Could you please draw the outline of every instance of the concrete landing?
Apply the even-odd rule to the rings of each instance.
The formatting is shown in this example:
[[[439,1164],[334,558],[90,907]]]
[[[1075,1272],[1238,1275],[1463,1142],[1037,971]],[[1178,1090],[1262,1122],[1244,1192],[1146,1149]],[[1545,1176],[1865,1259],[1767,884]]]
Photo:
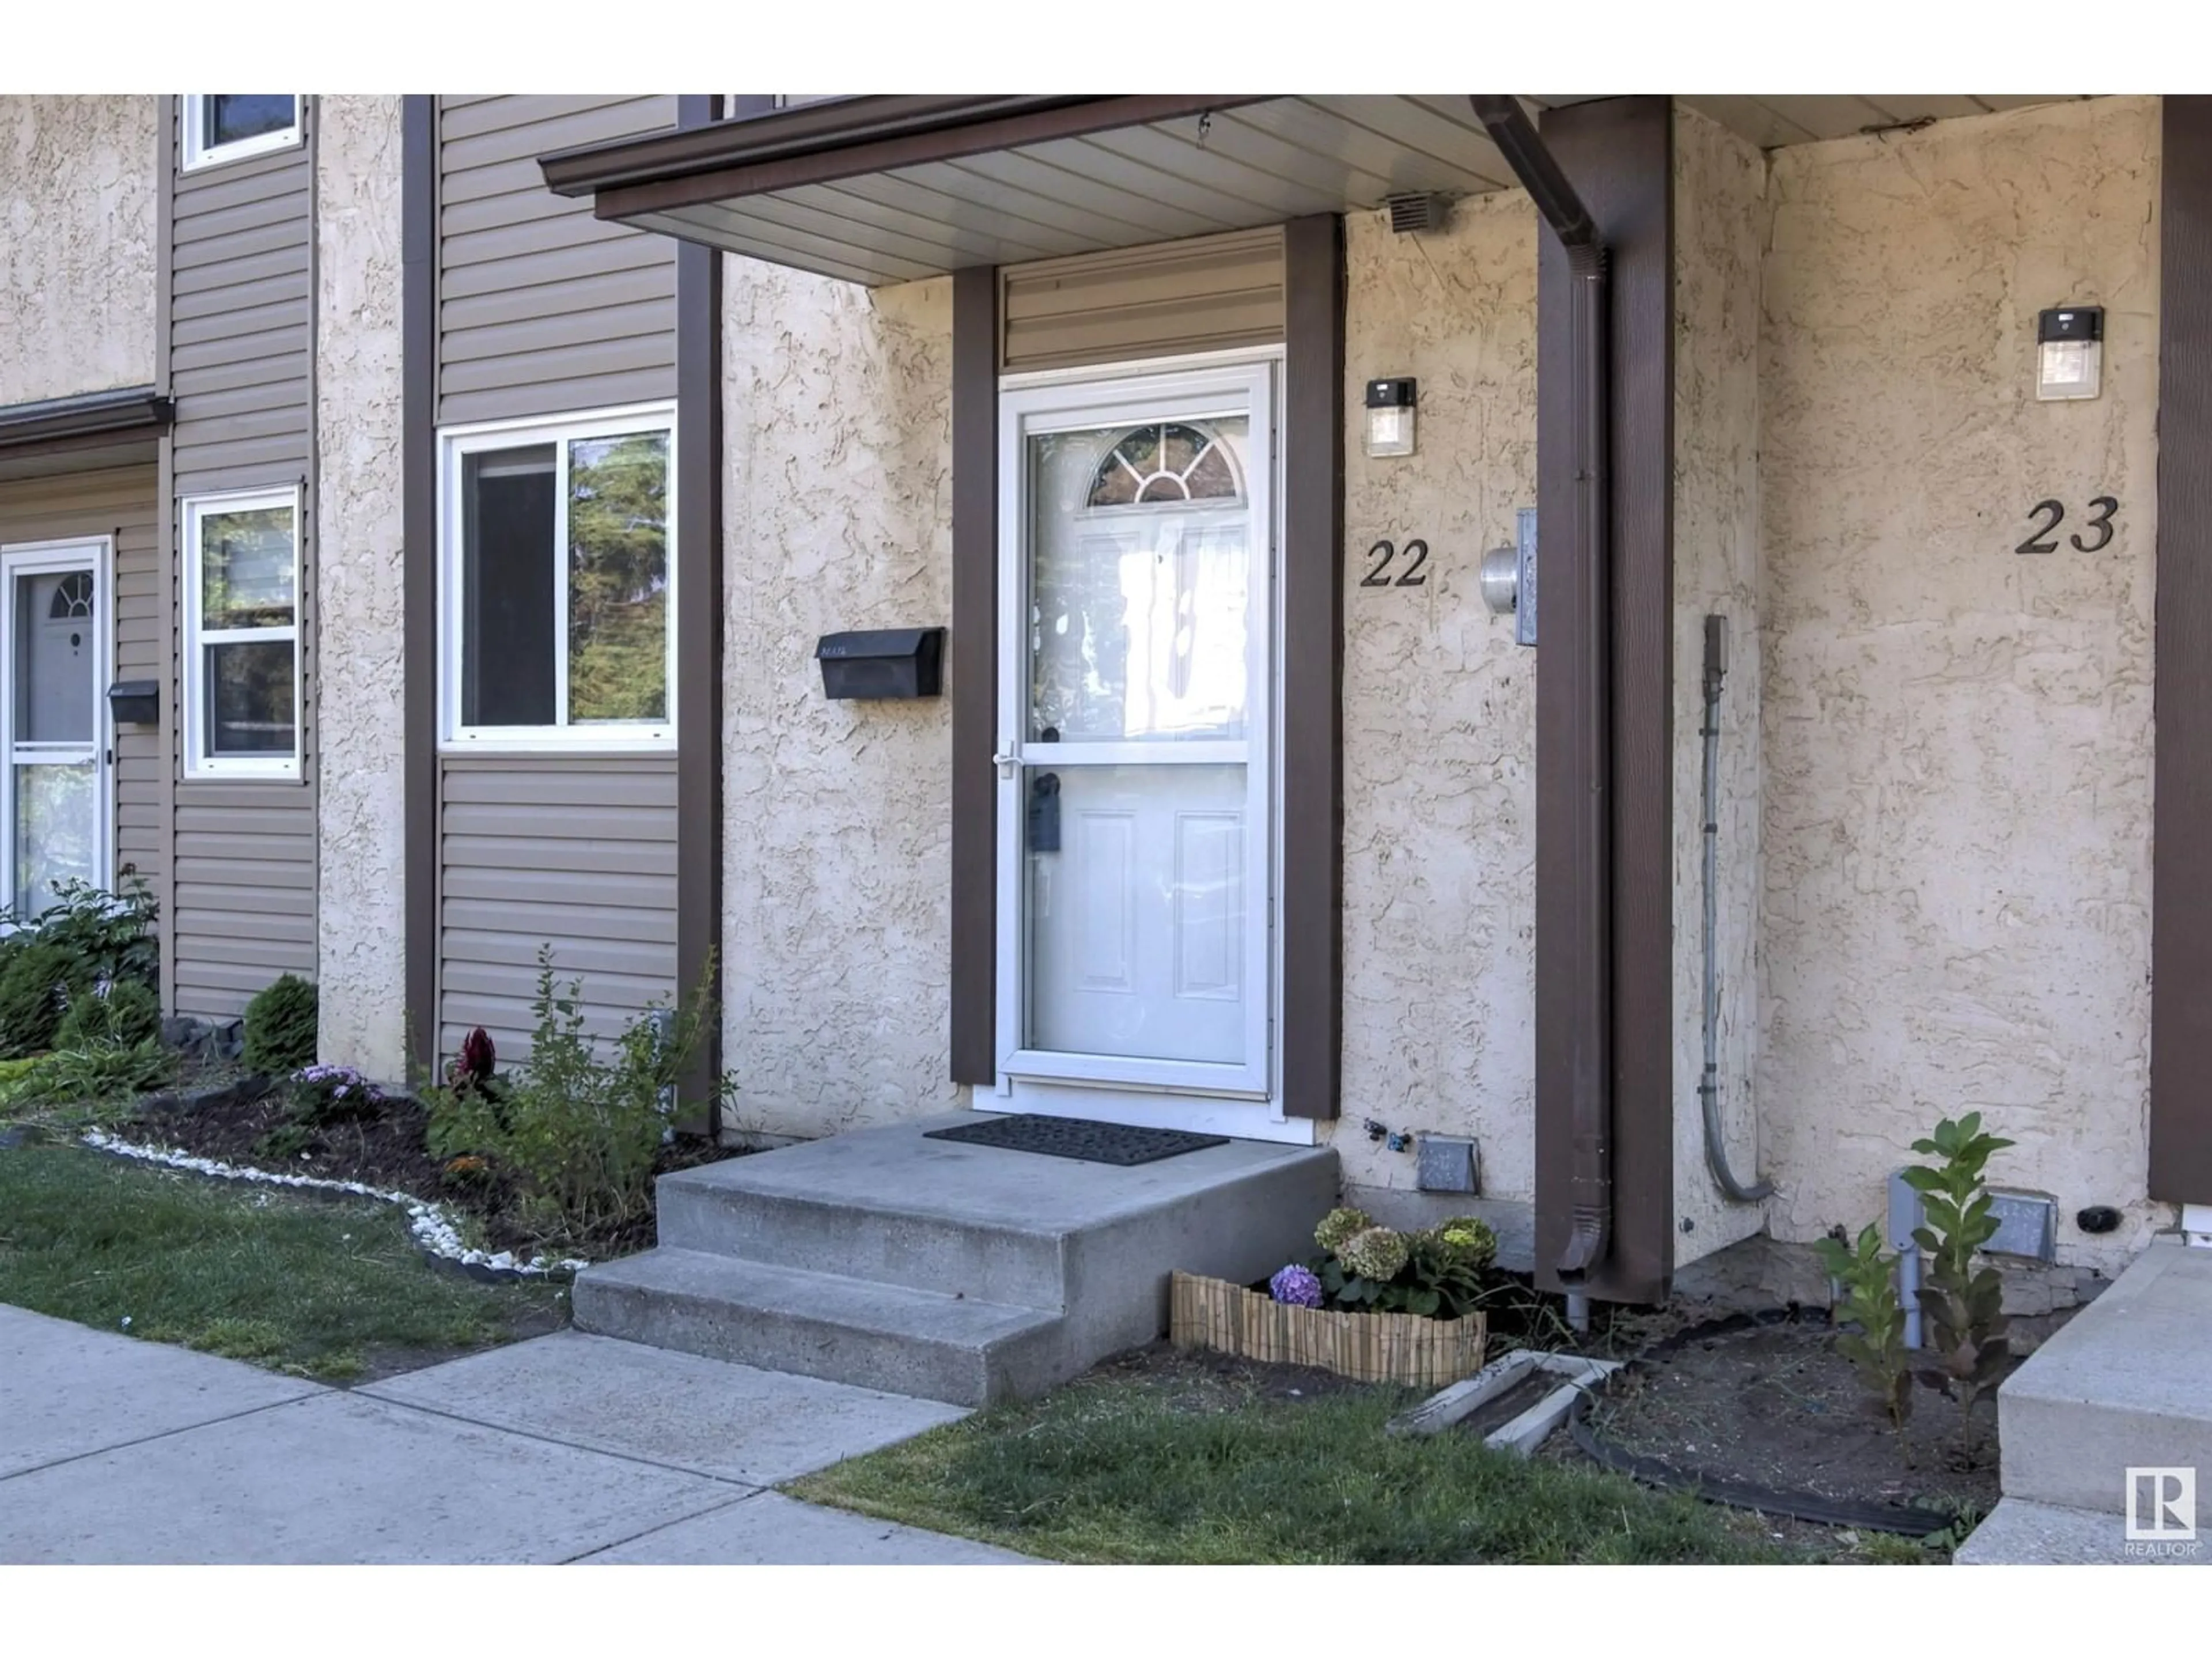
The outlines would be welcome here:
[[[1166,1329],[1167,1276],[1174,1268],[1248,1282],[1308,1253],[1312,1226],[1334,1201],[1339,1175],[1334,1151],[1240,1140],[1127,1169],[926,1138],[928,1129],[975,1121],[965,1112],[807,1143],[667,1176],[659,1184],[659,1249],[580,1274],[573,1302],[579,1328],[714,1358],[975,1407],[1035,1395],[1077,1375],[1106,1355],[1151,1340]]]
[[[2160,1243],[2144,1253],[2105,1292],[2034,1352],[1998,1391],[2002,1491],[2007,1498],[2118,1517],[2127,1507],[2129,1468],[2185,1468],[2195,1470],[2199,1517],[2212,1534],[2212,1251]]]
[[[2005,1498],[1954,1553],[1954,1565],[2204,1565],[2212,1562],[2212,1546],[2161,1547],[2130,1553],[2123,1520],[2114,1514],[2039,1504],[2018,1498]]]

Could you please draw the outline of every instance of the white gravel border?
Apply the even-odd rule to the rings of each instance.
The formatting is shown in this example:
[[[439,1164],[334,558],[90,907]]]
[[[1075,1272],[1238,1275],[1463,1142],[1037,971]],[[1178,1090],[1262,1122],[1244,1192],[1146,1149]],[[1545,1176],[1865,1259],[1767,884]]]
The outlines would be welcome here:
[[[225,1179],[287,1188],[320,1190],[363,1197],[398,1206],[406,1211],[414,1241],[425,1254],[465,1268],[519,1277],[570,1274],[592,1264],[580,1259],[517,1258],[512,1251],[487,1252],[466,1247],[450,1212],[442,1206],[403,1192],[373,1188],[360,1182],[268,1171],[197,1157],[172,1148],[129,1142],[94,1128],[82,1133],[82,1143],[106,1153]]]

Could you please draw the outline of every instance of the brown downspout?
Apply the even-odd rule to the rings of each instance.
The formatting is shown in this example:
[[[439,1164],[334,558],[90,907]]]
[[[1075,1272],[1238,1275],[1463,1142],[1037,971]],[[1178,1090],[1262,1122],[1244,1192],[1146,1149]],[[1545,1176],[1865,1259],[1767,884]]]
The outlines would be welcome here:
[[[1574,543],[1583,574],[1576,612],[1565,619],[1584,670],[1574,684],[1574,753],[1559,758],[1582,783],[1572,826],[1573,921],[1567,951],[1572,963],[1574,1016],[1571,1037],[1571,1231],[1555,1271],[1565,1285],[1584,1282],[1608,1253],[1613,1218],[1611,932],[1609,536],[1612,507],[1608,460],[1607,253],[1589,214],[1516,98],[1478,94],[1469,98],[1474,110],[1567,254],[1573,288],[1571,316],[1576,515]]]

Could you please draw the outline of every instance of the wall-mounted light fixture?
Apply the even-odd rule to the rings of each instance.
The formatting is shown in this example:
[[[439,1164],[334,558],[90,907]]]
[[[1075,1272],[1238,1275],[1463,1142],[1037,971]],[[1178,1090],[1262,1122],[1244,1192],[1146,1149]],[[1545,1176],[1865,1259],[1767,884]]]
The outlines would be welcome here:
[[[2094,399],[2100,392],[2102,307],[2091,306],[2045,309],[2039,314],[2037,397],[2039,400]]]
[[[1412,377],[1372,380],[1366,383],[1364,453],[1372,458],[1411,456],[1415,447],[1415,415],[1417,381]]]

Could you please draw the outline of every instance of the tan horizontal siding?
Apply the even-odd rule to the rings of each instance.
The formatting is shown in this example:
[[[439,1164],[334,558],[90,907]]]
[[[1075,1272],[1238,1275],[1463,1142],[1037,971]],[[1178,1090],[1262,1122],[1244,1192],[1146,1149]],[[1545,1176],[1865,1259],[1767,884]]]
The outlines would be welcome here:
[[[441,1048],[449,1053],[471,1027],[483,1024],[505,1057],[526,1055],[540,946],[550,944],[558,981],[579,980],[589,1031],[610,1038],[636,1012],[675,994],[675,768],[673,759],[618,760],[453,757],[441,763],[439,974]]]
[[[296,149],[171,177],[167,340],[176,410],[171,451],[174,496],[300,486],[313,472],[314,277],[313,202],[314,100],[304,107],[309,142]],[[170,929],[170,977],[176,1012],[218,1018],[237,1015],[252,994],[284,972],[313,978],[316,964],[316,823],[313,775],[314,502],[308,493],[301,530],[302,758],[307,781],[187,781],[179,749],[154,758],[169,775],[153,769],[131,781],[133,817],[161,816],[166,797],[173,891]],[[167,589],[128,618],[135,639],[159,641],[166,698],[173,708],[179,691],[184,550],[179,545]],[[171,536],[181,534],[181,510],[172,502]]]
[[[0,484],[0,544],[52,541],[105,535],[114,538],[112,592],[108,599],[114,680],[166,679],[169,647],[159,581],[157,471],[150,465]],[[167,835],[161,822],[160,788],[161,756],[158,727],[112,727],[115,879],[125,868],[136,868],[166,914],[170,902]]]
[[[1285,337],[1282,237],[1278,228],[1009,266],[1002,276],[1002,364],[1010,372],[1132,360],[1279,342]]]
[[[175,400],[173,485],[179,495],[293,483],[305,471],[310,457],[313,285],[312,149],[312,143],[292,150],[173,176],[170,212],[169,371]],[[173,121],[180,100],[168,100]]]
[[[589,203],[556,198],[544,189],[536,158],[551,151],[668,128],[676,119],[673,97],[617,99],[520,95],[440,100],[438,420],[442,423],[568,413],[587,408],[666,400],[674,396],[674,245],[665,239],[593,218]]]

